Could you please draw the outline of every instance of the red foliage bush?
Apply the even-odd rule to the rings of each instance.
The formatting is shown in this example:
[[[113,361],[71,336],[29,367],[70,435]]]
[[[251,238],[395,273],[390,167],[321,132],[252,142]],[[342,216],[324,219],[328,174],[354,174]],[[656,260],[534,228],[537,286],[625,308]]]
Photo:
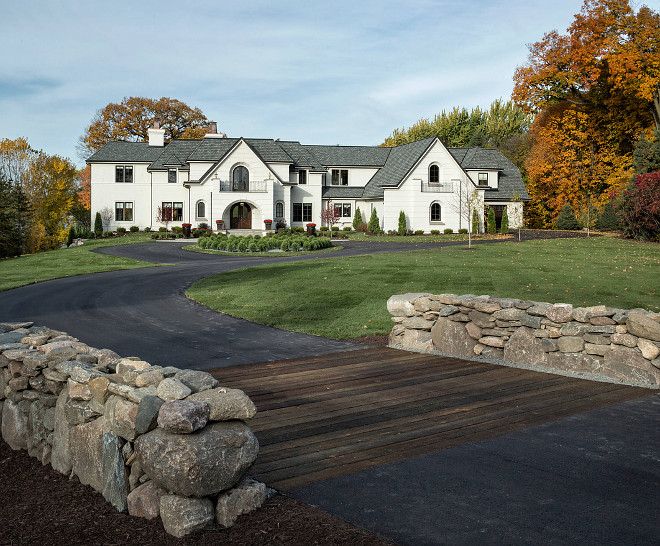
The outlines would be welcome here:
[[[647,241],[660,241],[660,171],[650,173],[637,175],[628,188],[621,193],[617,209],[617,213],[623,225],[624,236]]]

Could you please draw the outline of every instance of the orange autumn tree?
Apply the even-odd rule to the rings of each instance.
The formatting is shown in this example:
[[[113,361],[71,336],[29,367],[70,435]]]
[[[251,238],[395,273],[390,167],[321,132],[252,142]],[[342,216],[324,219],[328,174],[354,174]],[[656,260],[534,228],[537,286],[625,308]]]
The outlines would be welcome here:
[[[80,170],[78,174],[80,186],[78,192],[78,199],[83,208],[90,211],[91,205],[91,166],[88,165]]]
[[[610,192],[624,187],[632,174],[632,150],[641,133],[649,135],[659,118],[657,107],[660,84],[660,16],[645,6],[635,12],[626,0],[587,0],[564,36],[553,30],[540,41],[531,45],[528,63],[516,70],[512,98],[527,111],[539,113],[531,129],[532,146],[526,165],[529,175],[528,191],[532,200],[528,207],[528,217],[533,227],[550,227],[565,202],[569,201],[575,210],[584,210],[590,203],[602,204],[608,200]]]

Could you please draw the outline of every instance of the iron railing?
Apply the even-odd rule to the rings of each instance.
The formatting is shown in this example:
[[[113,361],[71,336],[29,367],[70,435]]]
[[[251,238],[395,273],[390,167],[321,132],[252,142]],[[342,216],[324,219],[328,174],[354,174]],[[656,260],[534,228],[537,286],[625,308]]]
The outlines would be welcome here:
[[[266,180],[258,181],[250,180],[252,181],[241,181],[221,180],[219,183],[219,192],[236,192],[259,193],[264,193],[268,191],[268,184]]]
[[[423,181],[421,183],[421,192],[448,193],[453,193],[453,182],[432,183],[428,183]]]

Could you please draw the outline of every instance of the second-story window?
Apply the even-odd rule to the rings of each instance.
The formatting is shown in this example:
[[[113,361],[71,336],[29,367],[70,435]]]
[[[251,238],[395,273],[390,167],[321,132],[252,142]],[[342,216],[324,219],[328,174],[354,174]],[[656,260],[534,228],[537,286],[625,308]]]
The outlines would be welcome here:
[[[298,174],[298,183],[301,184],[307,184],[307,171],[304,170],[300,170]]]
[[[168,183],[176,183],[177,181],[177,170],[173,168],[169,168],[171,169],[168,169]]]
[[[116,166],[115,178],[115,182],[120,183],[133,183],[133,166]]]
[[[435,164],[434,164],[429,167],[429,184],[439,184],[439,166]]]
[[[332,169],[332,179],[331,181],[332,185],[348,185],[348,169]]]
[[[488,173],[479,173],[478,176],[478,182],[479,186],[488,186]]]
[[[243,166],[239,166],[234,169],[233,174],[233,191],[249,191],[249,173],[247,168]]]

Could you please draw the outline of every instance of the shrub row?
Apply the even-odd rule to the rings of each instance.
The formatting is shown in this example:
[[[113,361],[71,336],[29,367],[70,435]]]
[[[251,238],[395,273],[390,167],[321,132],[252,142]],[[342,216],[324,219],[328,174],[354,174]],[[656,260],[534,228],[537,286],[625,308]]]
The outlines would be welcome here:
[[[207,235],[200,237],[197,246],[203,249],[218,250],[230,252],[252,253],[265,252],[277,249],[284,251],[313,251],[331,247],[332,243],[328,237],[314,237],[302,236],[285,229],[283,233],[272,234],[262,237],[258,235],[240,236],[230,235],[228,238],[225,234]]]

